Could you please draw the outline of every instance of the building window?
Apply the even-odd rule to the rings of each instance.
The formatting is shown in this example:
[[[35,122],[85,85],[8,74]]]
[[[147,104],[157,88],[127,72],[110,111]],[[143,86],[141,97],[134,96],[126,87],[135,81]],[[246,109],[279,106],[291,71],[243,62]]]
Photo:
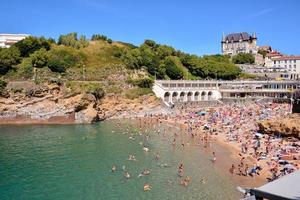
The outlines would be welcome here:
[[[274,61],[274,64],[276,64],[276,61]]]
[[[296,60],[294,60],[294,63],[296,63]]]
[[[287,63],[287,60],[285,60],[285,63]]]

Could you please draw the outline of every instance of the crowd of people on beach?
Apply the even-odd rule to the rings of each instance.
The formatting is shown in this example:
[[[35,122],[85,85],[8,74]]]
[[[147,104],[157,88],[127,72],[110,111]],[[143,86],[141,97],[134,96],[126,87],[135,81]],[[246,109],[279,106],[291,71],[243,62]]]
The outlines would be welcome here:
[[[265,102],[253,102],[249,103],[234,103],[221,105],[217,105],[212,107],[202,107],[198,105],[182,105],[178,108],[173,108],[172,113],[156,114],[148,114],[141,118],[138,118],[140,135],[144,135],[146,141],[150,136],[145,127],[154,125],[157,134],[161,134],[164,138],[166,134],[173,134],[173,138],[170,145],[179,145],[184,149],[192,140],[207,149],[211,149],[212,154],[211,159],[212,163],[218,162],[216,153],[212,147],[212,143],[216,141],[230,145],[235,151],[239,159],[237,162],[232,164],[228,171],[231,176],[254,177],[259,176],[271,181],[290,173],[299,169],[300,159],[300,143],[298,139],[285,138],[279,133],[272,135],[263,134],[259,132],[258,122],[277,117],[284,117],[288,115],[290,111],[290,105]],[[184,163],[178,163],[178,175],[180,178],[179,184],[183,186],[188,186],[191,181],[190,176],[184,176]],[[172,124],[178,127],[179,131],[171,133],[165,128],[161,129],[160,124]],[[151,170],[145,169],[139,176],[149,175]],[[146,183],[143,190],[148,191],[152,188]],[[124,174],[125,178],[130,178],[129,174],[124,168]],[[134,155],[129,155],[128,160],[135,161]],[[178,136],[185,135],[189,140],[183,140]],[[159,154],[155,154],[155,160],[161,159]],[[143,146],[143,151],[150,150],[145,146]],[[162,164],[163,167],[167,167],[167,164]],[[116,170],[114,165],[112,171]],[[204,179],[200,182],[205,183]]]
[[[255,102],[250,103],[235,103],[202,108],[197,105],[182,105],[178,110],[176,115],[157,115],[152,117],[162,120],[184,124],[185,133],[191,136],[191,138],[200,138],[204,143],[205,149],[215,139],[228,144],[239,150],[240,162],[236,165],[233,163],[229,170],[230,174],[235,174],[241,176],[251,176],[251,177],[263,175],[269,182],[299,169],[300,151],[300,143],[298,139],[294,138],[283,138],[281,132],[274,135],[268,135],[259,132],[258,124],[260,121],[279,117],[283,118],[290,113],[290,105],[266,102],[261,103]],[[217,160],[214,151],[212,161],[214,162]]]

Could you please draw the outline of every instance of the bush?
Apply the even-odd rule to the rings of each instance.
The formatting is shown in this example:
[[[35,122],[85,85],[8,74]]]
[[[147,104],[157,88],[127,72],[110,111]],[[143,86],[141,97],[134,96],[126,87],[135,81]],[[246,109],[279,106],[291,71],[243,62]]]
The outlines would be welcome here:
[[[176,80],[181,79],[184,77],[184,73],[183,66],[179,58],[174,56],[169,56],[165,58],[161,64],[161,67],[166,69],[166,72],[167,76],[171,78]]]
[[[94,34],[93,36],[92,34],[91,40],[94,41],[100,41],[98,40],[106,41],[108,39],[107,36],[99,34]]]
[[[79,66],[84,61],[85,57],[81,54],[79,50],[76,50],[69,47],[65,47],[61,46],[51,49],[49,52],[49,60],[47,65],[51,71],[56,72],[62,73],[66,71],[69,67]]]
[[[5,49],[0,48],[0,73],[1,75],[5,75],[12,67],[19,63],[20,59],[20,51],[15,47],[12,47],[8,48],[3,48]]]
[[[149,77],[145,77],[145,78],[136,79],[132,79],[128,80],[128,83],[130,83],[135,86],[137,86],[141,88],[152,88],[154,81],[153,79]]]
[[[66,63],[64,61],[57,59],[53,58],[48,61],[48,65],[47,65],[49,69],[53,72],[55,72],[62,73],[66,71],[67,67]]]
[[[20,53],[21,53],[21,57],[27,57],[34,52],[42,48],[46,49],[47,51],[50,50],[51,45],[50,41],[47,40],[43,37],[38,38],[36,37],[30,36],[18,42],[13,45],[14,46],[19,49]]]
[[[99,83],[95,83],[79,82],[67,82],[66,85],[66,87],[70,88],[74,93],[80,93],[84,92],[85,93],[93,94],[97,100],[98,100],[104,97],[105,95],[105,93],[102,87]]]
[[[47,51],[45,51],[47,50],[43,48],[41,49],[36,51],[32,54],[30,55],[32,66],[37,68],[41,68],[47,65],[49,59],[49,55]]]
[[[233,56],[232,61],[236,64],[253,64],[255,61],[255,59],[253,55],[249,53],[240,53],[235,56]]]
[[[88,41],[87,41],[85,36],[81,35],[79,40],[76,32],[74,32],[64,35],[60,35],[59,39],[58,40],[58,44],[61,45],[69,46],[77,49],[88,46]]]
[[[7,82],[1,79],[0,80],[0,96],[2,96],[6,94],[7,93],[5,87],[6,89],[7,83]]]

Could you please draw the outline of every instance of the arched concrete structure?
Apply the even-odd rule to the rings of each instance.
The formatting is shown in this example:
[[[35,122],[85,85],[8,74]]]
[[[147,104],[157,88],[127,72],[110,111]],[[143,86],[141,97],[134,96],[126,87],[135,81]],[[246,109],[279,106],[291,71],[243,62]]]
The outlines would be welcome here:
[[[171,96],[170,92],[166,92],[164,95],[164,101],[169,103],[170,101],[170,96]]]
[[[186,93],[185,92],[181,92],[180,95],[180,101],[183,102],[186,100]]]
[[[207,100],[212,100],[212,98],[213,92],[211,91],[209,91],[207,95]]]
[[[189,102],[194,100],[193,97],[193,92],[188,92],[187,95],[187,101],[189,101]]]
[[[201,101],[205,101],[206,99],[206,93],[207,92],[203,91],[201,93]]]
[[[200,92],[196,91],[194,94],[194,101],[199,101],[200,99],[199,100]]]
[[[227,81],[205,80],[189,81],[191,80],[156,80],[152,88],[155,95],[163,100],[167,103],[174,103],[180,100],[184,102],[189,101],[194,101],[192,102],[201,101],[227,99],[252,98],[289,98],[292,93],[290,88],[293,88],[294,91],[300,88],[300,81],[291,80],[287,81],[250,81],[246,80],[240,81]]]
[[[173,92],[172,95],[172,102],[177,102],[178,100],[178,93],[177,92]]]

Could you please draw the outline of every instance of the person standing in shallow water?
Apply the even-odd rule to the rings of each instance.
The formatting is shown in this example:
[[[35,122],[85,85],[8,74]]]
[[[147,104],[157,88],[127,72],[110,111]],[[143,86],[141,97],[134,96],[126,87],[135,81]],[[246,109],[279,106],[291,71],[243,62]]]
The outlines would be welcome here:
[[[211,153],[213,154],[212,162],[214,163],[216,161],[216,157],[215,152]]]

